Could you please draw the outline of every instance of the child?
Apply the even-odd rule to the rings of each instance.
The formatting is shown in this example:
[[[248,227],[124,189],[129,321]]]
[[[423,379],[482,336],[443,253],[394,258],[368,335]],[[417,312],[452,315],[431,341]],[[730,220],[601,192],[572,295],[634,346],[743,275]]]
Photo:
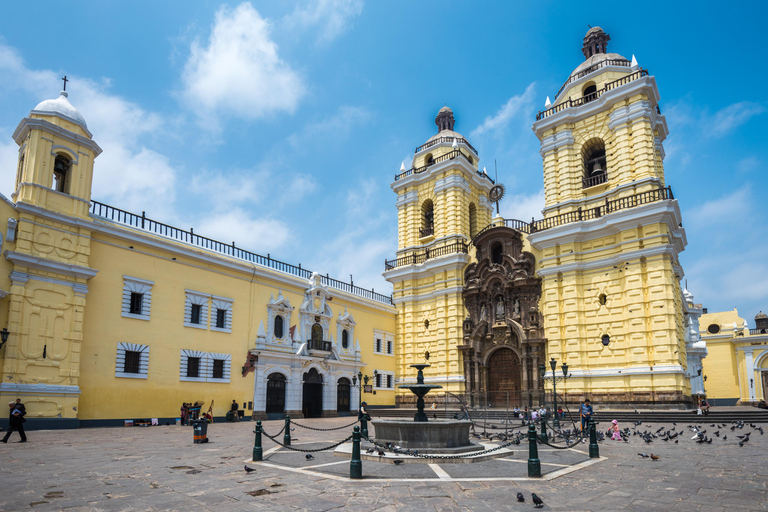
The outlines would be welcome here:
[[[611,439],[613,440],[617,440],[621,441],[622,440],[617,420],[612,420],[612,425],[609,430],[610,433],[612,433]]]

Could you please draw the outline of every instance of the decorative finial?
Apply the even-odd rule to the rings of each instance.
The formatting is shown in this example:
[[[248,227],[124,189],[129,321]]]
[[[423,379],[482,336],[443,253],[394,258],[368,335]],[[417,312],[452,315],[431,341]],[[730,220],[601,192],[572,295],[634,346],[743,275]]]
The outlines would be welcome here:
[[[458,149],[458,145],[457,140],[458,139],[454,138],[452,146],[453,150]]]
[[[548,95],[546,98],[545,104],[545,108],[550,108],[551,106],[551,101]]]
[[[404,166],[404,162],[405,161],[401,162],[401,166],[400,171],[406,171],[405,164]]]
[[[68,81],[69,81],[66,75],[62,78],[64,85],[63,91],[66,92],[66,86]]]
[[[638,69],[639,67],[639,65],[634,54],[633,53],[630,67],[633,69]]]

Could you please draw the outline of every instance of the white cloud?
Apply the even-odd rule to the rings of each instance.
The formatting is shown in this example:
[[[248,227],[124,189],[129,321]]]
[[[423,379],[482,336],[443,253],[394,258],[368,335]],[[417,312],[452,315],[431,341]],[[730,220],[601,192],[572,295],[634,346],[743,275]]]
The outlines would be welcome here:
[[[342,143],[348,139],[352,131],[370,117],[370,112],[363,107],[347,106],[341,106],[334,114],[314,123],[309,123],[298,132],[288,137],[288,142],[295,148],[321,143],[325,145]]]
[[[500,211],[503,218],[510,219],[516,219],[528,222],[533,218],[538,219],[542,218],[542,209],[544,208],[545,200],[544,189],[542,189],[533,194],[508,194],[500,203]]]
[[[197,41],[192,43],[190,56],[186,64],[183,76],[184,89],[183,94],[188,107],[208,125],[216,127],[216,117],[223,114],[248,119],[254,119],[279,111],[293,112],[305,91],[305,86],[300,76],[285,62],[279,57],[277,45],[270,37],[270,25],[247,1],[232,9],[225,5],[220,8],[216,14],[207,46],[203,46]]]
[[[688,225],[695,229],[705,227],[717,226],[725,224],[731,226],[735,220],[749,218],[752,210],[751,194],[748,185],[745,186],[717,199],[708,201],[687,211],[685,218]]]
[[[716,137],[724,136],[736,128],[744,124],[751,118],[764,112],[764,108],[760,104],[747,101],[744,101],[732,104],[720,110],[712,117],[711,130],[711,134]]]
[[[268,217],[255,217],[241,208],[231,207],[224,211],[213,212],[199,219],[196,223],[196,232],[214,239],[222,241],[235,241],[239,247],[259,253],[265,253],[283,247],[290,237],[291,231],[284,222]]]
[[[535,82],[529,85],[523,94],[513,96],[492,116],[488,116],[481,125],[474,129],[470,135],[473,139],[478,138],[486,134],[496,132],[506,127],[513,118],[526,115],[533,105],[534,97]]]
[[[291,31],[298,29],[304,29],[315,26],[319,27],[318,42],[327,43],[333,40],[348,29],[350,20],[362,13],[363,5],[363,0],[316,0],[303,6],[299,6],[283,20],[286,30]]]
[[[705,135],[718,138],[727,135],[740,126],[748,122],[751,118],[761,114],[765,111],[765,107],[759,103],[747,101],[737,102],[724,107],[713,114],[709,113],[707,109],[697,106],[689,95],[667,107],[663,112],[673,133],[678,129],[688,126],[693,125]]]

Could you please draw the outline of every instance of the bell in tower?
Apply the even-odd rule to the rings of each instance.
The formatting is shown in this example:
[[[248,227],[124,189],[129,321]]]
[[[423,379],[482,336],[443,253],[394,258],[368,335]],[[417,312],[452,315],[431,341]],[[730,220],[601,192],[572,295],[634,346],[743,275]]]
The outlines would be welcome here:
[[[583,40],[583,44],[582,51],[586,60],[596,54],[607,53],[607,43],[610,39],[610,36],[603,31],[601,27],[593,27],[588,31]]]

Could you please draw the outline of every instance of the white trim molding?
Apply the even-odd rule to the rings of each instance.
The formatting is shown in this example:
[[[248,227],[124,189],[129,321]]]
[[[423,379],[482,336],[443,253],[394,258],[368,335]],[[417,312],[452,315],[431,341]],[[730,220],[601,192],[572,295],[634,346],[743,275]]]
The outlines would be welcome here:
[[[121,316],[128,318],[145,320],[150,321],[151,299],[152,287],[155,282],[124,275],[123,278],[124,281]],[[142,294],[141,313],[139,314],[130,313],[131,298],[132,293]]]
[[[211,324],[210,327],[211,331],[231,333],[232,324],[233,306],[234,299],[232,299],[216,296],[212,296]],[[218,311],[223,309],[224,313],[224,323],[223,327],[217,327]]]
[[[191,290],[185,290],[185,299],[184,326],[189,327],[206,330],[208,329],[208,322],[209,300],[211,295]],[[192,323],[192,314],[193,306],[200,306],[199,323]]]
[[[148,375],[149,351],[149,346],[131,343],[118,342],[117,349],[115,371],[115,377],[141,379],[147,379]],[[139,373],[128,373],[124,371],[126,354],[128,351],[133,352],[139,352]]]
[[[209,359],[207,353],[193,350],[181,349],[180,374],[180,381],[206,382],[206,377],[209,372]],[[197,377],[188,376],[188,364],[190,358],[200,358]]]

